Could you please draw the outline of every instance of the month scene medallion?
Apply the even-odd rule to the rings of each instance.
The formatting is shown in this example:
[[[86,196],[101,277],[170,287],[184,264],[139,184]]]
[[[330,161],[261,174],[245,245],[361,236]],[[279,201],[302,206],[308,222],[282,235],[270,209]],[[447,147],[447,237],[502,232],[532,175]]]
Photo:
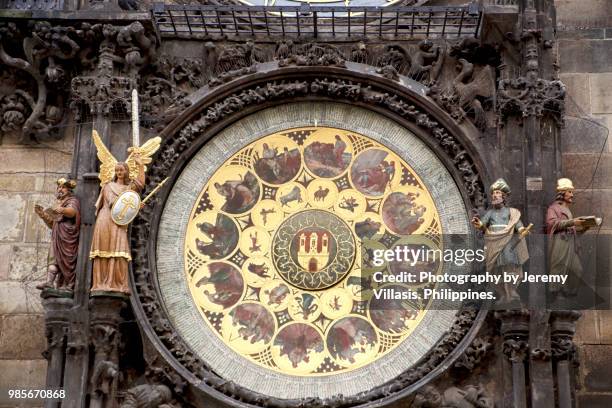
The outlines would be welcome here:
[[[376,239],[375,245],[387,248],[411,235],[430,238],[425,244],[435,246],[442,232],[438,211],[430,194],[414,170],[396,153],[376,140],[357,133],[331,127],[285,129],[255,140],[234,154],[212,173],[193,206],[184,241],[185,273],[191,295],[207,325],[232,350],[259,366],[288,375],[301,376],[320,376],[348,372],[376,361],[407,339],[426,313],[425,305],[407,301],[384,306],[370,295],[376,286],[371,277],[377,269],[367,261],[372,254],[362,254],[362,241]]]

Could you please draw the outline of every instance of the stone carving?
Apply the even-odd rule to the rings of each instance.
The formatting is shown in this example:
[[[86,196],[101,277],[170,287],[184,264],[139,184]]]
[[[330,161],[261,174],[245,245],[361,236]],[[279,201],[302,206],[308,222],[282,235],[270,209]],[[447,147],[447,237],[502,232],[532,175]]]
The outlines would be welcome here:
[[[91,407],[99,408],[110,407],[115,397],[120,374],[117,359],[117,351],[120,341],[120,333],[114,325],[98,324],[92,325],[91,334],[92,342],[94,346],[96,356],[91,377]]]
[[[437,80],[441,71],[444,60],[445,54],[444,50],[439,46],[435,46],[431,40],[426,39],[419,42],[417,50],[411,56],[411,61],[408,76],[413,79],[429,86],[433,85]]]
[[[506,357],[512,362],[524,362],[528,352],[528,345],[527,341],[513,338],[509,338],[504,341],[503,346],[503,352]]]
[[[228,46],[218,50],[216,46],[212,43],[208,45],[209,49],[207,50],[213,58],[218,52],[218,57],[216,57],[214,73],[218,75],[223,73],[250,67],[254,64],[264,62],[268,59],[261,47],[255,45],[253,41],[250,40],[246,42],[247,43]],[[213,44],[214,49],[210,48],[210,45]]]
[[[330,44],[321,44],[313,42],[287,47],[285,52],[285,47],[279,47],[281,51],[277,49],[278,63],[280,67],[291,65],[306,66],[327,66],[346,67],[345,58],[342,53],[337,47]],[[283,55],[288,55],[285,57],[280,57]]]
[[[399,80],[399,74],[410,68],[410,57],[407,51],[401,45],[390,44],[392,45],[386,45],[381,56],[379,58],[377,64],[380,68],[376,71],[389,79],[395,80]]]
[[[519,116],[526,118],[531,116],[542,117],[546,114],[554,120],[558,126],[563,125],[563,119],[565,111],[565,102],[566,88],[560,80],[547,80],[539,77],[539,44],[542,38],[542,31],[537,27],[536,12],[532,9],[525,13],[524,27],[520,33],[520,40],[524,42],[524,53],[523,64],[525,68],[525,75],[517,78],[500,80],[498,86],[497,108],[502,125],[510,116]]]
[[[64,5],[61,1],[57,0],[48,1],[46,0],[27,0],[23,1],[13,0],[9,0],[2,3],[4,4],[3,8],[7,9],[28,10],[62,10]]]
[[[94,55],[94,59],[84,61],[94,69],[95,75],[86,75],[75,77],[71,84],[72,96],[71,107],[76,110],[78,121],[82,118],[84,112],[106,116],[110,114],[115,109],[120,109],[126,112],[130,112],[130,91],[136,87],[136,80],[141,70],[149,65],[155,58],[155,51],[157,43],[155,36],[150,33],[139,22],[135,22],[126,26],[119,26],[108,24],[98,24],[87,27],[87,37],[94,39],[90,52]]]
[[[458,66],[459,72],[452,82],[450,88],[444,90],[439,87],[435,86],[430,89],[430,96],[435,99],[437,103],[450,113],[452,117],[460,123],[468,116],[473,116],[473,120],[476,127],[483,132],[486,128],[487,124],[484,105],[492,100],[495,95],[495,76],[492,66],[486,65],[481,68],[475,76],[475,65],[462,58],[458,62]]]
[[[123,299],[118,297],[108,296],[89,299],[90,319],[89,337],[88,342],[93,348],[94,355],[90,378],[90,391],[91,399],[89,407],[94,408],[110,408],[115,407],[118,387],[121,376],[119,365],[119,350],[125,346],[119,328],[123,318],[120,312],[128,306]]]
[[[121,403],[120,408],[177,408],[181,407],[173,400],[172,392],[168,386],[161,384],[157,384],[153,385],[149,384],[143,384],[132,387],[126,391],[124,401]]]
[[[532,360],[549,361],[551,357],[551,350],[539,348],[534,348],[533,350],[532,348],[530,355]]]
[[[22,143],[57,137],[59,126],[64,116],[63,106],[66,95],[63,90],[68,70],[64,65],[76,57],[81,48],[77,42],[80,33],[72,27],[54,26],[45,21],[28,22],[27,27],[13,22],[0,22],[0,62],[10,69],[2,74],[3,91],[0,95],[0,129],[4,132],[22,129]],[[9,55],[9,50],[17,51],[17,54]]]
[[[282,60],[287,58],[294,53],[294,45],[293,41],[288,39],[289,40],[282,40],[277,43],[274,54],[274,60]]]
[[[192,103],[187,98],[189,94],[204,85],[205,81],[200,61],[195,59],[160,56],[155,61],[150,70],[146,70],[139,81],[139,92],[141,104],[140,120],[141,126],[159,131]]]
[[[47,360],[50,361],[52,357],[53,350],[58,348],[62,348],[66,339],[67,332],[64,327],[57,327],[55,325],[45,324],[45,336],[47,340],[47,348],[42,352],[42,356]]]
[[[76,186],[76,181],[61,178],[56,181],[56,204],[51,208],[44,209],[39,205],[35,205],[35,212],[52,231],[46,282],[36,286],[39,290],[55,288],[72,291],[74,286],[78,249],[80,226],[80,202],[74,195],[73,191]]]
[[[358,63],[362,63],[364,64],[368,63],[369,52],[364,42],[360,41],[352,47],[350,54],[350,61]]]
[[[0,60],[8,69],[4,70],[0,79],[3,85],[3,91],[0,95],[0,131],[5,132],[22,130],[22,143],[58,137],[62,120],[68,117],[63,110],[67,100],[66,85],[71,81],[72,107],[77,108],[78,120],[85,109],[92,113],[109,114],[117,105],[129,111],[129,91],[134,88],[134,81],[140,70],[151,62],[155,54],[156,39],[139,21],[123,26],[100,24],[79,23],[65,26],[53,25],[47,21],[31,21],[22,23],[7,22],[0,24]],[[95,69],[96,75],[71,78],[71,72],[85,72]],[[127,76],[115,75],[118,70]]]
[[[551,320],[552,324],[551,331],[551,355],[556,361],[565,360],[576,361],[577,359],[576,347],[573,339],[576,329],[576,321],[581,315],[581,313],[577,311],[554,311],[551,315]]]
[[[486,337],[477,337],[456,362],[454,366],[456,368],[464,368],[471,371],[477,366],[478,366],[492,348],[491,338]]]
[[[494,408],[495,405],[493,400],[481,385],[470,385],[460,388],[452,386],[448,388],[441,394],[436,387],[429,385],[417,393],[410,408]]]
[[[562,125],[565,108],[564,99],[565,101],[566,89],[562,82],[557,80],[552,81],[541,79],[530,81],[523,77],[499,81],[497,97],[497,107],[503,124],[510,116],[520,116],[524,118],[531,116],[543,117],[546,114],[553,118],[558,125]]]

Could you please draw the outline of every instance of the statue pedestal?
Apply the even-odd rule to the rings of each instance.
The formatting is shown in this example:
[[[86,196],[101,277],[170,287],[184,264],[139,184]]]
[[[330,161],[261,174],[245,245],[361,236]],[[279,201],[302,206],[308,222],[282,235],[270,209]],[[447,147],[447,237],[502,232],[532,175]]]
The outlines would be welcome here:
[[[115,406],[116,393],[119,377],[119,346],[122,340],[119,326],[123,319],[122,312],[127,306],[128,295],[118,292],[95,292],[90,299],[89,303],[90,309],[90,337],[94,350],[94,356],[93,371],[91,375],[91,399],[90,408],[109,408]]]
[[[45,318],[45,332],[47,339],[47,349],[43,352],[43,356],[48,360],[48,365],[46,381],[46,389],[58,390],[63,388],[63,374],[64,370],[67,340],[67,336],[70,323],[70,312],[73,306],[72,292],[62,291],[50,288],[42,291],[41,295]],[[60,406],[60,400],[46,399],[44,405],[45,408],[55,408]]]

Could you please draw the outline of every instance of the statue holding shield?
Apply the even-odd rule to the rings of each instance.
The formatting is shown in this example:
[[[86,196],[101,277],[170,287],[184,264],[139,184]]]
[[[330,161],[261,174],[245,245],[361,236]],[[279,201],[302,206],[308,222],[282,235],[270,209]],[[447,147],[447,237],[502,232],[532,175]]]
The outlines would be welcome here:
[[[158,150],[161,140],[158,136],[148,141],[140,147],[133,147],[128,150],[130,154],[126,162],[118,162],[106,147],[94,129],[93,134],[93,140],[97,150],[98,158],[101,162],[99,174],[102,187],[96,205],[96,223],[94,228],[90,256],[93,262],[93,279],[91,292],[121,292],[129,295],[128,280],[128,263],[131,259],[128,232],[128,225],[134,218],[142,205],[139,194],[145,183],[145,165],[151,162],[151,156]]]
[[[146,167],[151,161],[151,156],[160,148],[161,137],[152,138],[140,146],[139,142],[138,91],[132,90],[132,147],[128,149],[129,156],[125,162],[118,162],[105,145],[94,129],[92,133],[93,141],[97,149],[97,156],[101,163],[99,173],[102,187],[96,205],[96,217],[90,254],[93,264],[92,295],[107,292],[116,292],[129,294],[128,280],[128,264],[131,260],[128,232],[128,225],[136,216],[144,204],[163,184],[166,180],[161,183],[141,202],[139,193],[144,188]]]

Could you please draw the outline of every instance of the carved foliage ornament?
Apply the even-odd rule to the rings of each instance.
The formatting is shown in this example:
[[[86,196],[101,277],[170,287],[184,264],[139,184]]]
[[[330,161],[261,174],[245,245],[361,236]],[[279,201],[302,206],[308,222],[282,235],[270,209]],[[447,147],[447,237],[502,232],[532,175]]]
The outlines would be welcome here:
[[[138,21],[125,26],[103,24],[77,23],[65,26],[54,25],[47,21],[25,21],[21,22],[0,22],[0,79],[2,86],[0,93],[0,132],[22,131],[22,142],[39,141],[57,137],[64,119],[68,117],[64,111],[70,97],[66,91],[71,81],[73,107],[85,107],[91,112],[107,113],[115,100],[125,102],[126,96],[133,87],[135,75],[153,59],[156,45],[156,39]],[[77,72],[92,72],[91,76],[71,77]],[[118,70],[126,76],[113,75]]]
[[[209,107],[198,118],[185,126],[177,135],[165,139],[160,158],[150,170],[149,186],[156,184],[169,173],[181,155],[209,126],[245,109],[249,106],[282,99],[315,95],[364,103],[388,109],[411,121],[431,134],[445,154],[454,162],[473,205],[482,205],[484,197],[483,184],[462,144],[440,124],[418,108],[398,96],[378,91],[362,84],[343,80],[327,79],[317,79],[291,82],[282,81],[268,82],[229,96]],[[136,291],[144,312],[161,342],[180,364],[207,384],[223,394],[257,406],[276,407],[344,407],[375,400],[398,393],[436,368],[459,344],[473,324],[477,314],[475,310],[467,309],[460,311],[453,327],[418,365],[408,370],[387,384],[349,397],[339,395],[328,399],[281,400],[252,392],[219,377],[201,360],[195,355],[178,335],[165,315],[151,280],[152,275],[149,263],[148,240],[154,217],[152,207],[145,207],[141,212],[141,217],[133,223],[134,273]]]
[[[137,78],[141,70],[149,65],[155,59],[156,37],[148,32],[140,22],[134,22],[125,26],[117,26],[109,24],[98,24],[91,26],[91,36],[95,36],[97,48],[94,59],[86,62],[86,70],[90,69],[91,74],[77,77],[72,80],[72,107],[77,108],[77,115],[82,114],[84,109],[92,114],[109,115],[115,107],[120,107],[126,111],[130,111],[130,92],[135,86]]]
[[[558,125],[562,125],[565,108],[564,99],[565,101],[566,90],[564,85],[561,81],[555,80],[552,81],[539,78],[532,81],[523,76],[518,78],[502,80],[499,82],[497,98],[497,106],[502,122],[507,120],[510,116],[522,116],[524,119],[531,116],[542,117],[546,114],[554,119]]]

